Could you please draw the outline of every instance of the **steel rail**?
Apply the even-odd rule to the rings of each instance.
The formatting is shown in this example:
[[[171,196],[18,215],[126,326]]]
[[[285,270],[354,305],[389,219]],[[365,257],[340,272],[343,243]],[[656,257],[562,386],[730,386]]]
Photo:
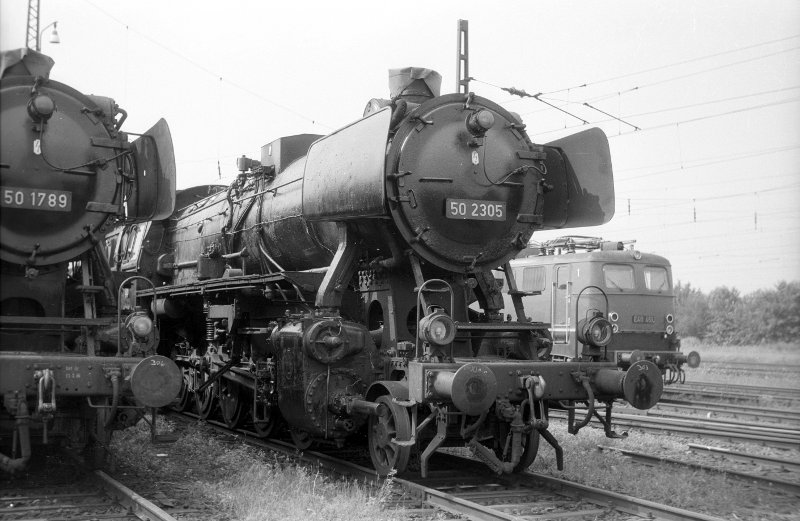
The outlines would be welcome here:
[[[784,480],[730,469],[718,468],[701,463],[692,462],[688,462],[665,456],[657,456],[613,447],[598,445],[601,450],[609,450],[616,451],[636,461],[647,464],[654,463],[664,463],[681,466],[689,468],[731,475],[751,482],[755,482],[768,488],[783,490],[792,494],[800,494],[800,483],[788,481]]]
[[[755,436],[767,436],[778,439],[794,440],[800,443],[800,430],[793,428],[785,428],[778,426],[769,426],[749,425],[733,422],[729,420],[712,418],[702,419],[690,417],[676,418],[665,418],[643,414],[620,414],[613,415],[614,420],[640,421],[644,423],[661,424],[672,426],[692,427],[709,431],[738,432]]]
[[[646,416],[650,418],[661,418],[688,419],[696,418],[705,422],[714,423],[724,423],[731,424],[738,420],[751,422],[756,421],[774,422],[772,423],[765,423],[765,425],[780,425],[779,429],[784,429],[789,428],[796,429],[800,428],[800,418],[782,418],[778,416],[760,415],[757,413],[749,413],[735,412],[731,410],[712,410],[700,407],[693,409],[686,410],[682,407],[678,406],[681,410],[676,410],[652,409],[648,410]],[[704,412],[708,413],[703,417],[689,415],[692,411],[702,414]]]
[[[783,394],[800,395],[800,388],[784,387],[757,386],[753,385],[741,385],[728,383],[714,382],[690,381],[692,382],[676,383],[670,387],[679,390],[697,388],[713,388],[729,390],[738,390],[755,394],[763,393],[768,394]]]
[[[776,466],[789,471],[800,472],[800,460],[790,460],[759,455],[754,455],[723,448],[690,443],[686,445],[692,450],[700,451],[724,455],[727,458],[735,460]]]
[[[177,521],[175,518],[156,505],[133,491],[101,470],[96,470],[94,473],[95,478],[100,482],[104,489],[108,492],[121,504],[127,508],[135,515],[144,521]]]
[[[761,434],[749,433],[743,431],[740,425],[731,424],[734,430],[725,430],[717,426],[712,426],[696,420],[683,421],[675,419],[663,419],[644,416],[615,414],[612,419],[614,425],[624,427],[631,427],[660,432],[671,432],[689,435],[695,435],[731,441],[762,443],[767,446],[793,449],[800,445],[800,433],[789,434],[778,436],[769,436]],[[549,415],[553,419],[566,419],[566,415],[563,411],[551,410]],[[595,419],[589,425],[599,425]]]
[[[800,411],[761,408],[755,407],[746,407],[736,404],[730,404],[730,405],[706,402],[692,402],[666,399],[661,399],[655,407],[648,411],[652,414],[653,409],[667,408],[727,414],[733,415],[734,417],[743,416],[758,418],[778,420],[784,422],[788,419],[791,421],[800,421]]]

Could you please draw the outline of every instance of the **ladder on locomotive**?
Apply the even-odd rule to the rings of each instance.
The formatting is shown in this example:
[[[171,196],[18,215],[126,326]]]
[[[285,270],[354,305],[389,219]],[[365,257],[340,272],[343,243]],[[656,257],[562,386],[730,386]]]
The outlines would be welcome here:
[[[104,286],[100,285],[95,285],[94,279],[93,264],[91,257],[91,252],[86,252],[81,257],[81,271],[82,277],[81,284],[77,288],[82,294],[84,318],[88,320],[92,320],[97,318],[97,309],[96,294],[105,290]],[[93,329],[88,326],[81,326],[81,331],[86,341],[87,356],[95,356],[97,343]]]

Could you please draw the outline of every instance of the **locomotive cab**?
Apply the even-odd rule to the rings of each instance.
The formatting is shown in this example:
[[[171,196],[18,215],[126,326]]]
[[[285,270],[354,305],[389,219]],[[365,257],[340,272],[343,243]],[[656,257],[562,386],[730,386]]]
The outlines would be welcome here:
[[[524,250],[510,265],[523,281],[523,289],[536,293],[523,299],[525,313],[537,320],[549,321],[554,342],[553,355],[563,360],[578,359],[585,348],[586,328],[590,321],[588,315],[600,311],[612,333],[603,347],[606,356],[624,368],[639,360],[648,360],[658,365],[667,384],[685,379],[682,364],[697,367],[699,356],[696,352],[685,354],[680,351],[680,338],[676,330],[671,268],[669,261],[663,257],[625,248],[623,243],[584,237],[564,237]]]

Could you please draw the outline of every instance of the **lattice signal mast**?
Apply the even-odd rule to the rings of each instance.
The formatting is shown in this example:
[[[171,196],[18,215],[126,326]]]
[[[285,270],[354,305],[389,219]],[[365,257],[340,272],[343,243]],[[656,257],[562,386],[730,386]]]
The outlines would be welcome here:
[[[39,50],[39,20],[40,0],[28,0],[27,31],[26,46],[30,49]]]
[[[469,83],[470,79],[469,74],[468,34],[468,20],[463,20],[459,19],[457,27],[457,37],[458,41],[457,46],[457,92],[465,94],[469,93]]]

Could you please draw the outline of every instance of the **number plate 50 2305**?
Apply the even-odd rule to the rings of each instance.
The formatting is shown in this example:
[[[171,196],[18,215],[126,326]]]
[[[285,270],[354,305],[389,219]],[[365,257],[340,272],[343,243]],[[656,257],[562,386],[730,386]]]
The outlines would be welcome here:
[[[505,202],[464,199],[446,199],[445,203],[445,213],[447,218],[458,219],[481,220],[489,220],[502,221],[506,220],[506,206]]]

